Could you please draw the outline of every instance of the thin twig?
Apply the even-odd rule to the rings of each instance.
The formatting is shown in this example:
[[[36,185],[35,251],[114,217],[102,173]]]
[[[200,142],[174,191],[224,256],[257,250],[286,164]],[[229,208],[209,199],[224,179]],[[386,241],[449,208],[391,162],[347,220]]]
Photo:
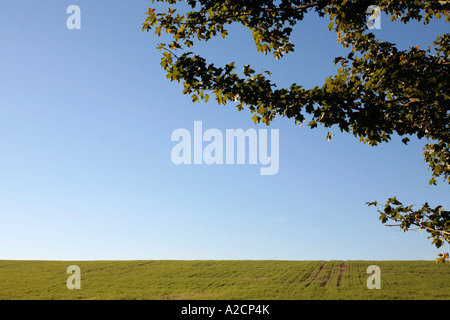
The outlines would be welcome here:
[[[270,9],[266,8],[263,10],[267,11],[272,12],[274,11],[277,12],[291,10],[298,10],[305,9],[310,7],[317,6],[319,3],[319,1],[317,1],[310,4],[304,5],[303,5],[295,7],[291,7],[286,9],[276,8],[278,9]]]
[[[414,224],[417,226],[421,228],[424,228],[428,230],[442,233],[448,235],[450,235],[450,232],[442,231],[443,230],[438,230],[428,227],[421,225]],[[386,226],[393,227],[397,227],[402,225],[400,224],[395,224],[397,225],[393,224],[395,225],[384,225]]]

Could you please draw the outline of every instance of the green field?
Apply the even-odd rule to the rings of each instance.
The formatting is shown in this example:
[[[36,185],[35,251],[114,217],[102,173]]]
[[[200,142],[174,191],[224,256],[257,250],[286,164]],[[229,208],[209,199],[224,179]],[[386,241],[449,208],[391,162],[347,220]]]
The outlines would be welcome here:
[[[175,299],[191,300],[195,299],[206,300],[221,299],[264,300],[369,299],[450,299],[450,264],[437,264],[432,261],[216,261],[159,261],[26,261],[0,260],[0,300],[34,299],[95,299],[144,299],[148,300]],[[369,265],[378,265],[381,271],[381,289],[367,289],[367,280],[370,274],[365,273]],[[70,265],[78,265],[81,270],[81,289],[68,289],[66,283],[70,275],[65,272]]]

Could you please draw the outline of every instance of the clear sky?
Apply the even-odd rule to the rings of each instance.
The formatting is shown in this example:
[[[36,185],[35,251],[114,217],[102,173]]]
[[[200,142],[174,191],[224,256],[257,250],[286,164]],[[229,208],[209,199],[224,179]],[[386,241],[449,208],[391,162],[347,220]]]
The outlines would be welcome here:
[[[336,136],[326,142],[327,129],[295,125],[290,119],[277,118],[270,127],[262,125],[255,126],[248,112],[239,112],[232,105],[218,106],[215,101],[195,103],[182,94],[182,85],[165,79],[165,73],[159,65],[161,54],[155,47],[161,40],[151,33],[141,32],[141,26],[151,2],[146,0],[124,1],[51,0],[31,1],[1,0],[0,5],[0,259],[59,259],[63,260],[182,259],[384,260],[397,259],[426,260],[435,259],[438,252],[448,251],[448,245],[437,251],[424,233],[406,232],[381,225],[376,209],[366,206],[365,202],[378,200],[381,204],[393,195],[406,204],[450,206],[449,185],[439,181],[437,186],[429,186],[430,173],[422,156],[424,141],[414,140],[406,147],[397,136],[389,143],[372,148],[357,139],[334,128],[329,131]],[[296,83],[308,88],[322,83],[326,77],[335,73],[333,58],[346,52],[336,41],[336,34],[326,29],[330,21],[313,13],[296,26],[292,39],[296,51],[278,61],[258,53],[249,31],[236,25],[225,40],[215,39],[193,48],[219,65],[234,61],[239,68],[248,63],[257,71],[270,70],[274,81],[281,87]],[[203,129],[215,128],[225,133],[226,129],[279,129],[279,172],[275,175],[260,175],[260,165],[175,165],[171,159],[171,150],[177,143],[170,140],[173,130],[184,128],[192,132],[196,120],[202,121]],[[424,47],[449,28],[443,21],[428,25],[391,23],[386,16],[381,16],[381,29],[373,31],[377,36],[397,44],[401,48],[418,45]],[[74,4],[81,8],[81,30],[69,30],[66,25],[68,6]],[[152,7],[166,10],[166,5],[157,4]]]

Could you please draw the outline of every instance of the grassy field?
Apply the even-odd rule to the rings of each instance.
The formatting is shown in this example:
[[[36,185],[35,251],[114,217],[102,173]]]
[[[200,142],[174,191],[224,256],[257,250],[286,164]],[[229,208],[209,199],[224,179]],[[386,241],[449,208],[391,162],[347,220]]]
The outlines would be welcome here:
[[[192,299],[211,300],[219,299],[268,300],[371,299],[434,299],[450,299],[450,264],[437,264],[432,261],[158,261],[20,261],[0,260],[0,300],[83,299],[145,299],[150,300],[173,299],[194,300]],[[69,265],[78,265],[81,270],[81,289],[68,290],[66,283],[69,276],[66,272]],[[367,280],[370,274],[365,273],[369,265],[378,265],[381,271],[381,289],[367,289]]]

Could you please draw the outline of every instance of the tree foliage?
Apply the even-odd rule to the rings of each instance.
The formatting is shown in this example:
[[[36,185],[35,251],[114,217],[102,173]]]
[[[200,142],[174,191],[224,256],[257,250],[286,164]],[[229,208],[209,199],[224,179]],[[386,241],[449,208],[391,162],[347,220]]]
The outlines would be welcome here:
[[[445,262],[450,262],[450,261],[445,259],[449,259],[449,253],[445,253],[445,254],[440,253],[439,255],[438,253],[439,258],[436,258],[436,263],[441,263],[445,264]]]
[[[220,104],[236,102],[238,110],[249,109],[253,115],[252,120],[269,125],[276,116],[288,117],[299,124],[304,123],[307,114],[311,120],[306,124],[315,129],[319,124],[329,128],[336,126],[343,132],[351,133],[362,141],[372,146],[389,141],[394,133],[402,137],[403,143],[407,144],[411,135],[428,140],[424,148],[424,157],[432,173],[429,184],[435,184],[438,177],[450,184],[450,116],[449,107],[450,85],[450,35],[445,33],[437,37],[428,48],[412,47],[400,51],[395,44],[378,39],[367,28],[367,8],[371,5],[378,5],[384,15],[404,23],[414,20],[427,24],[433,19],[445,18],[445,22],[450,22],[450,1],[324,0],[256,0],[185,0],[191,9],[185,14],[177,14],[177,0],[157,0],[169,4],[168,10],[161,13],[150,7],[142,29],[160,35],[163,31],[170,35],[171,43],[161,43],[157,48],[163,51],[161,66],[166,70],[168,79],[183,83],[183,93],[191,96],[193,103],[201,100],[208,101],[211,95]],[[233,23],[238,23],[251,30],[257,50],[264,54],[272,54],[276,60],[294,50],[295,44],[289,40],[294,26],[308,14],[314,14],[330,19],[329,30],[337,32],[339,44],[348,49],[348,55],[334,58],[334,62],[338,67],[337,74],[324,80],[323,86],[307,89],[295,83],[287,88],[279,88],[270,79],[270,71],[256,72],[248,65],[243,66],[242,71],[238,71],[234,61],[222,66],[217,66],[190,50],[195,41],[205,41],[219,35],[225,38],[228,34],[227,27]],[[424,228],[429,234],[437,247],[449,241],[450,224],[449,213],[439,206],[432,210],[426,203],[419,211],[414,211],[391,197],[379,217],[384,224],[389,220],[398,220],[405,231],[414,225]],[[178,49],[183,49],[182,54],[178,54]]]

